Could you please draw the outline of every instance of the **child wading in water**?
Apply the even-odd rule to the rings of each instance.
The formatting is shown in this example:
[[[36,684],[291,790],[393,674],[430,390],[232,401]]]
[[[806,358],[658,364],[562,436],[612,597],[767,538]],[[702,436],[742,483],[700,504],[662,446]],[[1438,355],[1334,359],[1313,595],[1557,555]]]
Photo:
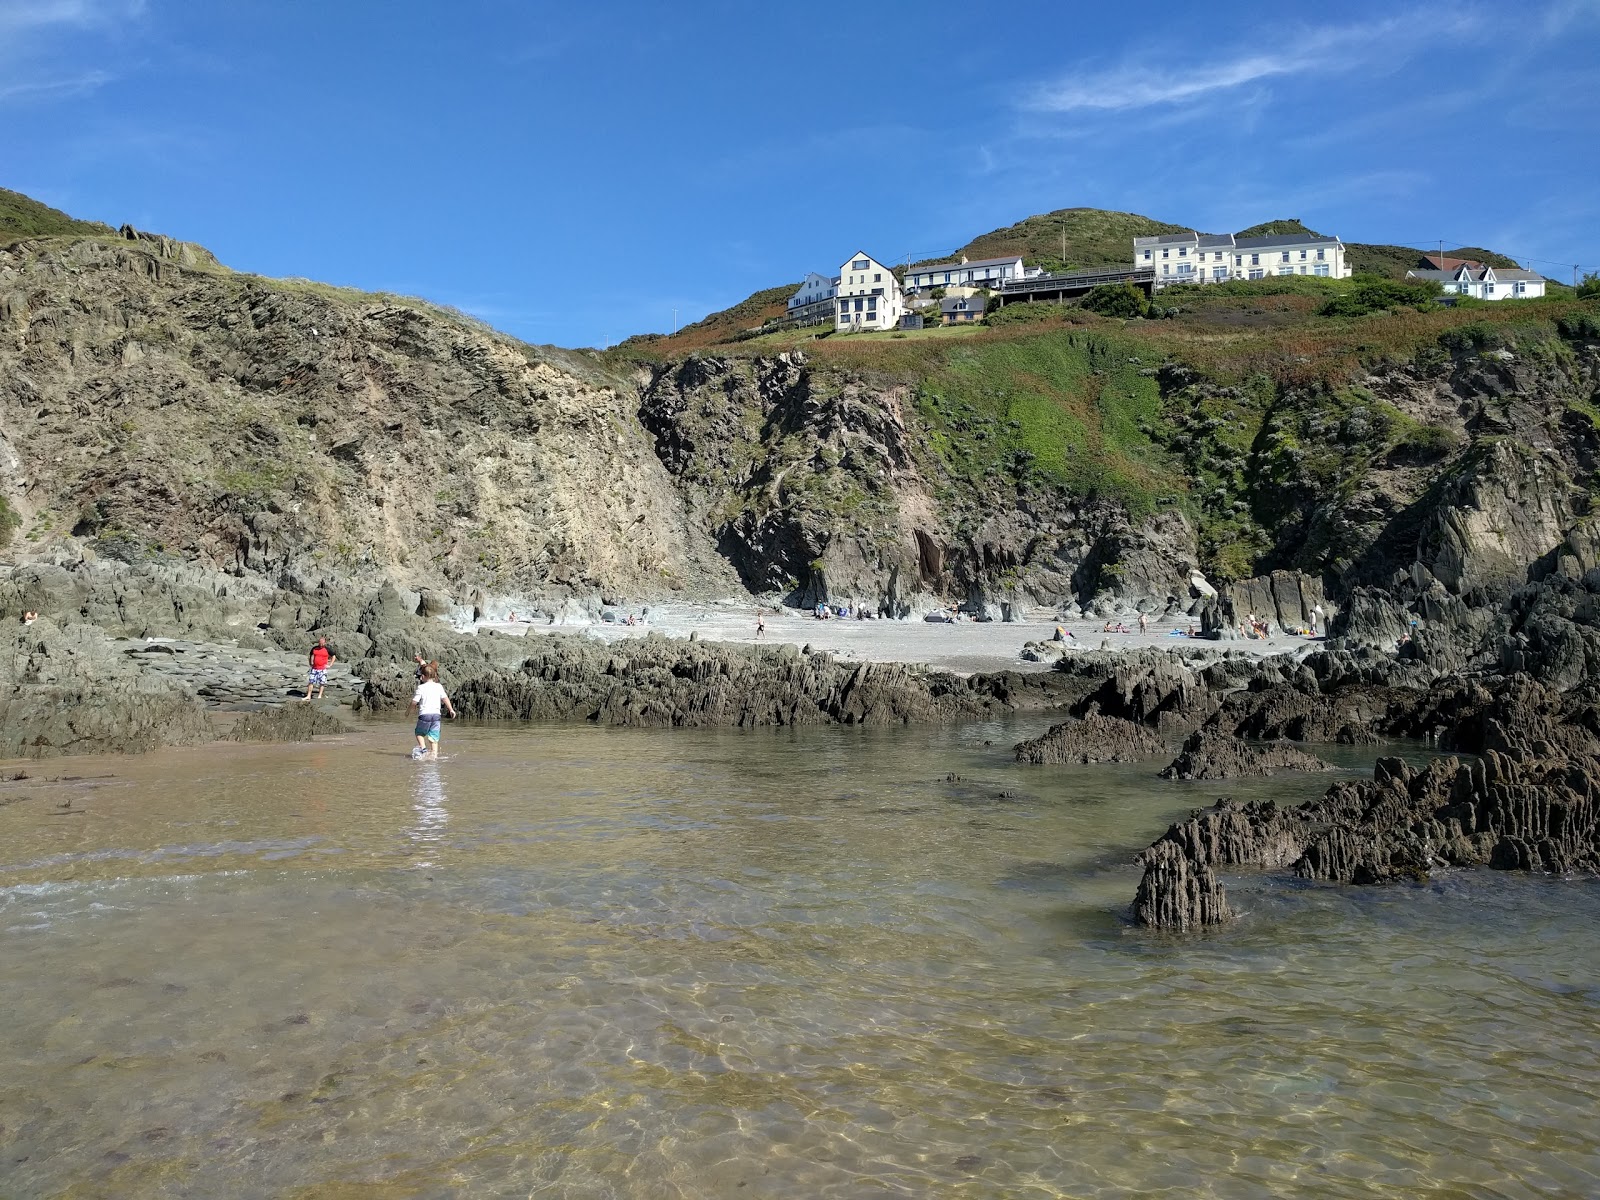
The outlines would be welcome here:
[[[445,690],[438,681],[438,669],[435,663],[429,662],[423,666],[420,680],[409,707],[417,709],[418,717],[414,732],[417,744],[411,755],[416,759],[438,759],[441,723],[441,708],[454,719],[457,714]]]

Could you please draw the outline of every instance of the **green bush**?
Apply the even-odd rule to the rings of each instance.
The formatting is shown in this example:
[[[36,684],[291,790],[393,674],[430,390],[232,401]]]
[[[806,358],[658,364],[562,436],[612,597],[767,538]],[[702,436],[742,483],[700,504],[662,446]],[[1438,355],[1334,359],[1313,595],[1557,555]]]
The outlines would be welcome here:
[[[1589,299],[1600,298],[1600,274],[1588,273],[1584,277],[1576,289],[1576,295],[1581,299]]]
[[[1141,317],[1148,311],[1149,305],[1143,291],[1131,284],[1102,284],[1089,291],[1082,301],[1083,308],[1104,316],[1123,318]]]
[[[1481,352],[1501,348],[1504,344],[1503,331],[1481,322],[1477,322],[1446,331],[1439,336],[1440,344],[1450,350],[1462,352]]]
[[[21,525],[21,518],[4,497],[0,495],[0,548],[6,547],[10,542],[15,531]]]
[[[1600,340],[1600,314],[1588,312],[1578,312],[1558,318],[1557,327],[1562,337],[1571,340],[1587,339],[1592,340]]]
[[[1322,316],[1356,317],[1369,315],[1407,306],[1415,307],[1435,303],[1441,295],[1438,285],[1428,281],[1396,281],[1377,276],[1361,276],[1356,279],[1351,292],[1328,300],[1319,311]]]

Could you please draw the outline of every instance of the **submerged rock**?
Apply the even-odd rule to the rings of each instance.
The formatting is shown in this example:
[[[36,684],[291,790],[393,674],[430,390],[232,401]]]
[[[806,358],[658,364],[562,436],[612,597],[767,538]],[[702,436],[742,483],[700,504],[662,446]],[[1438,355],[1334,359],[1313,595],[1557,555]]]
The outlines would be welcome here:
[[[351,728],[333,714],[309,703],[289,703],[278,707],[244,715],[234,725],[225,737],[230,741],[267,743],[311,741],[315,736],[348,732]]]
[[[1210,728],[1197,731],[1184,742],[1181,753],[1160,773],[1163,778],[1185,780],[1206,780],[1269,775],[1279,770],[1317,771],[1331,769],[1330,764],[1284,743],[1257,746]]]
[[[1167,751],[1167,745],[1151,731],[1130,721],[1094,714],[1087,717],[1058,724],[1039,737],[1018,743],[1014,748],[1018,761],[1040,764],[1136,762],[1160,755]]]

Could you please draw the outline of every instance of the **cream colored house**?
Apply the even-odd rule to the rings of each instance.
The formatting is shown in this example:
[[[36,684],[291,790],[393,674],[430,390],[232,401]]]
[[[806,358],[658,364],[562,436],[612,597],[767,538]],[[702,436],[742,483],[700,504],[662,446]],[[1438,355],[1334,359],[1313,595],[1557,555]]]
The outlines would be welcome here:
[[[1240,279],[1261,279],[1274,276],[1303,275],[1333,278],[1349,278],[1353,272],[1345,259],[1345,248],[1339,238],[1294,234],[1243,238],[1228,234],[1216,235],[1190,232],[1133,238],[1133,266],[1138,269],[1154,271],[1156,287],[1179,283],[1212,283]]]
[[[840,330],[862,331],[894,329],[905,311],[904,295],[898,281],[890,269],[862,251],[851,257],[840,268],[836,300],[836,327]]]

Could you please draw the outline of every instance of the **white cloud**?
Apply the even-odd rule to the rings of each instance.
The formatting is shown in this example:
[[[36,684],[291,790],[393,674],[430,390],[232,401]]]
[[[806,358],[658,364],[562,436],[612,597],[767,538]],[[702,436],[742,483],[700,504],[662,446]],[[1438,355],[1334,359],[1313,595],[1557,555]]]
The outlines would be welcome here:
[[[1177,104],[1280,76],[1317,74],[1371,67],[1383,58],[1409,54],[1426,34],[1427,44],[1436,47],[1443,41],[1460,39],[1480,26],[1476,15],[1468,11],[1449,15],[1411,13],[1363,25],[1317,28],[1285,32],[1278,41],[1287,49],[1265,54],[1250,54],[1193,68],[1172,70],[1167,65],[1175,56],[1153,46],[1145,59],[1125,63],[1109,70],[1075,69],[1054,82],[1037,86],[1022,101],[1022,108],[1040,112],[1121,111]]]
[[[105,35],[121,32],[144,13],[145,0],[0,0],[0,104],[35,102],[63,99],[95,90],[117,77],[86,60],[105,42]]]

